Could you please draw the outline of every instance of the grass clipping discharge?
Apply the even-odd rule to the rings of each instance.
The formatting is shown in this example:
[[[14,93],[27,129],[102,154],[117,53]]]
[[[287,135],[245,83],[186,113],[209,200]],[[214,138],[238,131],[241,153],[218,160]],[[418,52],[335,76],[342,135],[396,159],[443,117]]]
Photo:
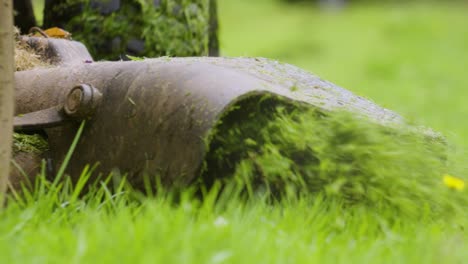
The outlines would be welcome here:
[[[205,182],[221,178],[225,181],[233,181],[242,186],[249,197],[259,193],[266,193],[273,198],[296,197],[314,197],[318,196],[341,203],[345,207],[363,206],[378,212],[392,212],[396,217],[401,216],[417,218],[461,210],[468,204],[467,193],[448,188],[443,182],[443,175],[452,169],[447,166],[447,146],[443,140],[416,132],[414,128],[407,127],[391,128],[376,124],[364,118],[346,112],[324,113],[317,110],[293,110],[286,107],[275,108],[265,100],[262,104],[268,107],[247,103],[236,107],[222,118],[211,138],[203,175]]]

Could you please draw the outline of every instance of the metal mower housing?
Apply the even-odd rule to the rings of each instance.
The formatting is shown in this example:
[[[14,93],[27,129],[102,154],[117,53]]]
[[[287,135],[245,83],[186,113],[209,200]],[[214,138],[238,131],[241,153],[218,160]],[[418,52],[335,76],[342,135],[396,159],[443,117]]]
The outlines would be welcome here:
[[[40,130],[46,133],[50,148],[50,156],[56,169],[60,166],[71,144],[81,120],[86,120],[86,125],[66,172],[76,179],[85,165],[99,163],[96,171],[105,174],[117,169],[128,175],[127,179],[137,187],[143,184],[142,175],[157,175],[164,183],[171,184],[177,183],[188,184],[198,177],[207,153],[209,136],[215,126],[231,108],[248,100],[250,104],[260,104],[265,97],[269,97],[269,103],[294,107],[311,107],[326,111],[346,110],[365,116],[381,124],[403,123],[402,117],[348,91],[294,66],[262,58],[231,58],[209,57],[172,58],[166,57],[136,61],[94,62],[82,43],[61,39],[28,38],[23,40],[48,52],[42,53],[54,62],[55,66],[50,68],[16,72],[16,131],[28,131],[27,125],[36,122],[29,130]],[[77,104],[84,107],[77,116],[69,113]],[[87,89],[88,98],[83,89]]]

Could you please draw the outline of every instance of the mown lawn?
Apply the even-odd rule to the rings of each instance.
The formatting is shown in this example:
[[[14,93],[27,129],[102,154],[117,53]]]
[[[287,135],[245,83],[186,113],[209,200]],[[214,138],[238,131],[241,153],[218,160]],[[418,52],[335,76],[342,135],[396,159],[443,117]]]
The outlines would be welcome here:
[[[125,188],[118,189],[113,193],[103,186],[79,198],[67,184],[55,185],[40,183],[38,189],[24,200],[10,203],[0,216],[0,263],[465,263],[468,259],[468,218],[467,191],[434,190],[434,197],[453,198],[455,213],[432,215],[427,207],[409,206],[416,214],[403,213],[389,209],[372,210],[372,205],[348,206],[338,201],[309,196],[272,202],[260,195],[246,201],[234,195],[225,195],[217,202],[213,202],[218,190],[204,195],[204,199],[194,198],[190,189],[174,197],[164,191],[153,197],[143,197]],[[455,172],[468,173],[463,151],[468,145],[468,124],[464,122],[468,114],[468,106],[463,102],[468,96],[468,77],[464,74],[468,53],[467,5],[450,6],[445,4],[394,6],[352,6],[339,12],[324,12],[304,5],[286,6],[274,0],[220,0],[222,54],[230,56],[265,56],[298,65],[391,109],[420,124],[426,125],[444,133],[451,143],[450,152],[459,152]],[[398,180],[388,182],[388,187],[415,172],[398,169]],[[401,198],[412,197],[409,190],[407,195],[387,198],[397,202]],[[414,182],[414,191],[420,191],[420,183]],[[423,168],[423,163],[408,168]],[[410,155],[402,155],[404,161]]]

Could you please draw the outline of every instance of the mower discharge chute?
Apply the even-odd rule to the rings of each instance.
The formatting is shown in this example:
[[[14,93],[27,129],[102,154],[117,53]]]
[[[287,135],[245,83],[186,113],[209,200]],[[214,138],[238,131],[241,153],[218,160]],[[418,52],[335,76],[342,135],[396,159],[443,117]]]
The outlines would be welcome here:
[[[296,67],[261,58],[215,58],[207,57],[143,59],[138,61],[94,62],[84,46],[79,42],[62,39],[23,37],[22,41],[41,52],[55,67],[16,72],[16,107],[15,130],[24,132],[41,131],[46,135],[49,146],[49,155],[56,170],[61,165],[82,120],[86,120],[86,125],[67,168],[67,173],[76,179],[85,165],[99,163],[97,170],[103,174],[117,169],[126,174],[129,181],[137,186],[143,183],[142,175],[158,175],[164,183],[190,183],[199,175],[208,150],[207,140],[216,125],[230,110],[247,102],[251,105],[285,105],[295,108],[316,108],[325,111],[347,110],[384,124],[403,122],[400,116]],[[236,119],[239,123],[248,117],[248,111],[257,111],[252,107]]]

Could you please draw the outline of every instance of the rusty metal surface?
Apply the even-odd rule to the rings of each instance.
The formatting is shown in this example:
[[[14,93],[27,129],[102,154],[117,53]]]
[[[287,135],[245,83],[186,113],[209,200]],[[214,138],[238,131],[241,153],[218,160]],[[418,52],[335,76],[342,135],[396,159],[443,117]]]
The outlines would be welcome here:
[[[159,175],[165,183],[179,182],[188,183],[197,177],[206,153],[206,144],[204,140],[221,116],[233,105],[246,99],[261,100],[263,95],[268,94],[281,101],[329,110],[345,109],[383,123],[402,123],[401,117],[345,90],[293,66],[264,59],[236,58],[161,58],[130,62],[104,62],[21,72],[16,72],[16,113],[21,114],[64,104],[65,95],[78,84],[87,83],[97,88],[102,94],[101,104],[87,124],[67,171],[77,178],[85,165],[99,162],[99,171],[106,174],[116,168],[128,174],[128,178],[136,185],[141,184],[142,174]],[[47,130],[52,155],[58,167],[68,149],[78,124],[71,123],[64,126]]]

